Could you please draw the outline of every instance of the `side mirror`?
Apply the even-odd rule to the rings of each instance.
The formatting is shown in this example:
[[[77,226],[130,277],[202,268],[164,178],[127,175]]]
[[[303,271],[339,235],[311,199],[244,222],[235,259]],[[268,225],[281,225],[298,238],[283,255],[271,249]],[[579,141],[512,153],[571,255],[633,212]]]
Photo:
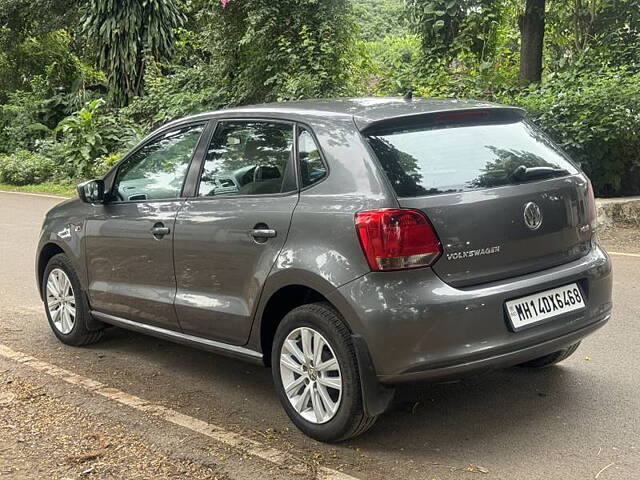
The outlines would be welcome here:
[[[101,179],[93,179],[80,184],[77,186],[77,190],[79,198],[84,202],[89,203],[102,203],[104,200],[104,181]]]

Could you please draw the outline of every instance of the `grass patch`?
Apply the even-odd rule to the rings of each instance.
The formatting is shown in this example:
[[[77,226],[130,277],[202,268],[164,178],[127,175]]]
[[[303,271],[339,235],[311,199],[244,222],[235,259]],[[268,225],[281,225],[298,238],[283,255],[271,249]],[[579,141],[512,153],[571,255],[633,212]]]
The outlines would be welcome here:
[[[41,184],[18,186],[4,183],[0,183],[0,190],[11,191],[57,195],[67,197],[71,197],[76,195],[76,189],[75,185],[69,184],[62,184],[50,182],[46,182]]]

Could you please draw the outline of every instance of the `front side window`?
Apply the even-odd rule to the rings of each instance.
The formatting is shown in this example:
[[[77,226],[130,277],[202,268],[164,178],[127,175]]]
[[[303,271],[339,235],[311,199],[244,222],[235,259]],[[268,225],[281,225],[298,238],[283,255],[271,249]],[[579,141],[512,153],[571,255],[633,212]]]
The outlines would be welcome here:
[[[323,161],[316,143],[310,132],[302,127],[298,137],[298,144],[301,184],[303,188],[311,185],[317,182],[326,176],[327,170]]]
[[[170,199],[179,197],[190,162],[205,125],[191,125],[167,132],[144,146],[136,152],[119,167],[112,192],[113,200],[118,201],[132,201]]]
[[[219,123],[208,151],[200,181],[198,196],[205,197],[224,195],[257,195],[283,193],[296,188],[287,179],[291,176],[289,171],[293,149],[293,125],[289,124],[265,121],[224,121]]]

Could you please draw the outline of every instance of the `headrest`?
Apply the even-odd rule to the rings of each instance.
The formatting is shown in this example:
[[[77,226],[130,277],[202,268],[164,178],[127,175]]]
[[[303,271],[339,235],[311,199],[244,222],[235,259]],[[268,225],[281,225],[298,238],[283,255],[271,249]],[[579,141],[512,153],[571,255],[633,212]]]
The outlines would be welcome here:
[[[280,173],[279,169],[275,166],[271,165],[262,165],[257,167],[258,169],[257,180],[261,181],[280,178]]]

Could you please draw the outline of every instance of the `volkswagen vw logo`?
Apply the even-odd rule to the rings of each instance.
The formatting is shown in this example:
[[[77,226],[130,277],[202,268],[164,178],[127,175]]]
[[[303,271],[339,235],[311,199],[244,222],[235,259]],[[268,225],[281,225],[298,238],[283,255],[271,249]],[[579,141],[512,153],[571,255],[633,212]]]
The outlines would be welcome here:
[[[524,210],[524,222],[528,228],[535,231],[541,226],[543,217],[540,209],[538,205],[534,202],[530,202],[525,205]]]

